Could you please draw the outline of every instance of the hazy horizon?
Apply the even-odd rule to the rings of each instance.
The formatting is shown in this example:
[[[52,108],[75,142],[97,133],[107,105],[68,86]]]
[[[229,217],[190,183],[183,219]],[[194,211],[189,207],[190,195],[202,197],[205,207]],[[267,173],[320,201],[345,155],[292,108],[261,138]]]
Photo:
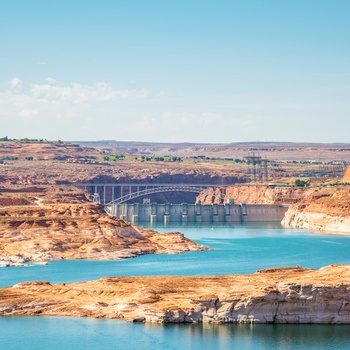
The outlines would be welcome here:
[[[181,144],[210,145],[236,145],[243,144],[241,145],[250,144],[277,144],[292,145],[296,144],[317,145],[350,145],[350,143],[340,142],[326,142],[322,143],[314,142],[302,142],[280,141],[253,141],[231,142],[226,143],[214,142],[192,142],[188,141],[178,142],[168,142],[146,141],[128,140],[124,141],[120,140],[85,140],[87,141],[79,140],[67,140],[67,142],[88,143],[102,143],[106,142],[125,143],[133,143],[140,144],[144,143],[151,144],[177,144],[177,145]]]

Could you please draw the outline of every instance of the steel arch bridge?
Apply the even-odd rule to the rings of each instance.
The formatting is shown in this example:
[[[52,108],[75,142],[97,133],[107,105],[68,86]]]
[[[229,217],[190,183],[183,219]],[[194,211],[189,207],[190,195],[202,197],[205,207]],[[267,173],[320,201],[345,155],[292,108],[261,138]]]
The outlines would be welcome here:
[[[199,193],[203,191],[206,187],[197,186],[199,187],[182,185],[183,186],[165,186],[153,187],[142,190],[139,190],[120,197],[106,204],[107,206],[117,204],[121,204],[129,200],[144,196],[144,195],[148,195],[157,193],[168,192],[186,192]]]
[[[230,185],[226,185],[211,183],[212,184],[204,183],[200,184],[186,183],[170,183],[166,184],[162,183],[74,183],[73,185],[79,188],[81,188],[89,192],[93,195],[93,201],[102,203],[105,206],[117,205],[136,198],[157,193],[168,192],[184,192],[199,193],[208,188],[225,188]]]

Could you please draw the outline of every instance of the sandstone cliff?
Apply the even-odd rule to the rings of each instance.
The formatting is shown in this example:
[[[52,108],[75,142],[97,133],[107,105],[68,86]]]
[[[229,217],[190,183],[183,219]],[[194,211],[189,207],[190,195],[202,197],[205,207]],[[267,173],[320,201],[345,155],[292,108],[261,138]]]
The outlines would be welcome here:
[[[300,203],[290,206],[282,222],[283,226],[301,228],[309,230],[343,233],[350,233],[350,187],[347,186],[339,187],[318,189],[305,198],[302,203]]]
[[[197,203],[208,204],[216,203],[218,204],[226,202],[227,199],[234,199],[234,203],[261,204],[290,204],[295,203],[301,200],[313,190],[306,188],[286,186],[260,185],[261,184],[253,185],[236,184],[236,185],[224,188],[211,188],[204,190],[197,198]]]
[[[146,230],[119,219],[110,217],[104,212],[100,204],[90,202],[86,194],[73,188],[56,188],[52,187],[44,188],[39,187],[23,193],[23,189],[0,193],[0,202],[3,206],[0,210],[0,266],[22,265],[28,262],[46,262],[51,260],[68,259],[84,259],[97,260],[118,259],[138,256],[142,254],[161,253],[178,253],[182,252],[209,249],[185,238],[183,234],[177,232],[161,234],[151,230]]]
[[[350,324],[350,265],[337,265],[316,270],[297,268],[284,268],[263,270],[251,275],[237,275],[206,277],[123,277],[103,278],[97,281],[52,285],[47,282],[38,282],[20,283],[11,287],[0,289],[0,315],[58,315],[65,316],[117,318],[135,322],[181,323],[189,322],[250,323],[308,323],[331,324]]]
[[[348,167],[345,172],[345,173],[342,179],[343,182],[350,182],[350,166],[348,166]]]

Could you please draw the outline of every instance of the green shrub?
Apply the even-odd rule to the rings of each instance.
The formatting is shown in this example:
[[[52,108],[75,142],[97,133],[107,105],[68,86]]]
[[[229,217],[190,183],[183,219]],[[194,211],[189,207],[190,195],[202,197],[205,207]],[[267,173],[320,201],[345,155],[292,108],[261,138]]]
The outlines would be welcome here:
[[[295,185],[298,187],[305,187],[310,186],[310,183],[307,181],[302,180],[298,179],[296,180],[295,181]]]

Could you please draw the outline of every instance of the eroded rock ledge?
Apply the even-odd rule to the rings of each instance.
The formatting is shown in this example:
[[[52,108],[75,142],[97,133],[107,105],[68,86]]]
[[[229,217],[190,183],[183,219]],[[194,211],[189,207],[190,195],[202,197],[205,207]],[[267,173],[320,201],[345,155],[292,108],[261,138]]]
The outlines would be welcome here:
[[[317,189],[304,199],[302,203],[295,204],[289,207],[281,224],[288,227],[300,228],[308,230],[348,234],[350,233],[350,186],[339,186],[341,187]]]
[[[0,194],[0,258],[0,267],[22,265],[30,262],[45,263],[52,260],[68,259],[111,260],[134,257],[144,254],[172,254],[190,251],[197,251],[209,249],[186,238],[182,233],[174,232],[161,234],[153,230],[145,229],[122,220],[107,215],[100,204],[91,202],[85,193],[74,188],[57,188],[53,187],[43,188],[30,188],[24,194],[21,190]]]
[[[60,284],[52,285],[47,282],[38,282],[20,283],[11,287],[0,289],[0,315],[52,315],[122,319],[135,322],[181,323],[202,322],[237,323],[306,323],[329,324],[350,324],[350,265],[333,265],[316,270],[299,268],[280,268],[263,270],[251,275],[235,275],[207,277],[121,277],[103,278],[97,281],[68,284]]]

